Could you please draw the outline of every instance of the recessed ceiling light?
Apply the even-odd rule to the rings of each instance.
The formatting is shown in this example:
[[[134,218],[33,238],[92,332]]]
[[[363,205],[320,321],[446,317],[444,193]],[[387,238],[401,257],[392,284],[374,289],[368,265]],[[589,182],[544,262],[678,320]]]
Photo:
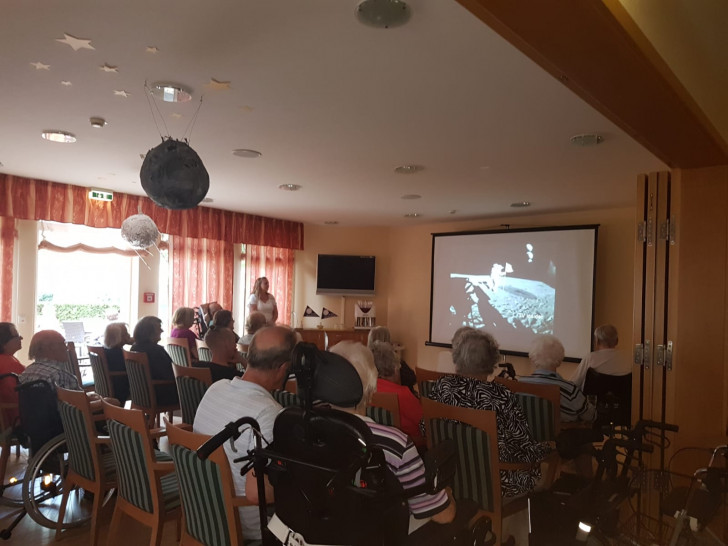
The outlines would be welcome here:
[[[378,28],[390,28],[400,26],[404,24],[409,20],[411,13],[409,6],[403,0],[364,0],[357,6],[356,13],[357,19],[363,24]]]
[[[603,141],[603,137],[597,134],[581,134],[570,137],[571,144],[579,146],[594,146],[599,144]]]
[[[207,197],[202,200],[203,203],[210,203],[214,202],[213,198],[212,198]]]
[[[401,199],[408,200],[413,200],[420,199],[421,197],[421,195],[415,194],[406,194],[402,196]]]
[[[421,216],[421,214],[416,212],[412,213],[409,213],[404,215],[405,218],[416,218]]]
[[[300,190],[302,186],[295,184],[282,184],[277,187],[280,189],[286,191],[296,191]]]
[[[107,124],[106,120],[100,117],[90,117],[89,121],[90,121],[91,126],[94,128],[102,128]]]
[[[42,132],[41,136],[45,139],[53,142],[64,143],[74,143],[77,141],[76,137],[72,134],[68,132],[55,130],[47,130]]]
[[[165,102],[169,102],[176,103],[191,101],[191,90],[185,88],[178,84],[169,82],[156,82],[151,86],[151,91],[153,95],[161,99]]]
[[[531,203],[527,201],[520,201],[522,202],[517,202],[511,203],[510,207],[517,208],[521,208],[528,207],[532,204]]]
[[[257,158],[262,156],[262,153],[258,151],[250,149],[235,149],[232,153],[236,156],[246,158]]]
[[[457,213],[457,210],[455,209],[451,209],[450,211],[449,209],[449,214],[451,214],[452,215]]]
[[[333,220],[328,220],[323,222],[325,223],[323,224],[328,225],[338,225],[339,223],[339,221]]]
[[[424,170],[424,166],[411,164],[407,164],[409,165],[404,165],[396,167],[394,171],[399,174],[413,174]]]

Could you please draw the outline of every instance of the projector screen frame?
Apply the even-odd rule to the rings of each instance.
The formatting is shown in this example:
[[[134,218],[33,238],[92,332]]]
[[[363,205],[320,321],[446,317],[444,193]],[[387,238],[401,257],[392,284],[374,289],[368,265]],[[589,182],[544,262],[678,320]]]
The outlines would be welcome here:
[[[594,329],[595,319],[595,304],[597,261],[598,233],[600,224],[581,224],[583,225],[547,226],[524,228],[516,228],[504,227],[496,229],[472,230],[453,232],[447,232],[431,233],[432,239],[430,291],[430,309],[428,339],[425,343],[426,346],[452,348],[452,344],[438,341],[432,341],[433,333],[433,321],[435,281],[435,248],[437,239],[443,237],[490,235],[513,233],[552,232],[561,231],[588,230],[593,231],[593,253],[591,283],[591,304],[589,338],[589,349],[593,349],[592,333]],[[514,356],[527,357],[528,353],[523,351],[501,348],[501,354]],[[572,362],[579,362],[584,355],[579,356],[566,356],[563,361]],[[489,330],[484,328],[485,332]]]

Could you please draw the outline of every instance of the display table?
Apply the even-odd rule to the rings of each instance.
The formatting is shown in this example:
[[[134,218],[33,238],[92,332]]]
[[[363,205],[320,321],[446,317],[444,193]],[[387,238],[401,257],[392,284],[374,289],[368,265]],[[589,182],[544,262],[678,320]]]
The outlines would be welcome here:
[[[300,333],[304,342],[313,343],[321,350],[326,350],[342,340],[349,340],[359,342],[366,346],[369,332],[369,329],[340,329],[296,328],[295,331]]]

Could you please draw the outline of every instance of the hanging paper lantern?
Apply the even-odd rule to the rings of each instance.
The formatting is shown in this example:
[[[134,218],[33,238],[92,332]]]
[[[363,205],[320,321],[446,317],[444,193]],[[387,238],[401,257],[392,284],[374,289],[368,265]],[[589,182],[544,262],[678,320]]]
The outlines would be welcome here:
[[[187,143],[169,138],[147,153],[143,162],[140,173],[141,184],[148,196],[159,206],[170,209],[188,209],[196,207],[204,198],[209,188],[209,176],[199,156]]]
[[[123,239],[129,243],[132,248],[137,249],[146,249],[156,244],[159,237],[159,231],[153,220],[148,216],[144,214],[136,214],[123,221],[121,228],[121,235]]]

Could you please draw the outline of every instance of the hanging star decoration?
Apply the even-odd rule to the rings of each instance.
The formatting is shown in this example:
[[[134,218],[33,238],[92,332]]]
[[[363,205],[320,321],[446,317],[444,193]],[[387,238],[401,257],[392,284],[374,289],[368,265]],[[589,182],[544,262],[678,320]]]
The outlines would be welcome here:
[[[50,66],[41,62],[31,62],[30,64],[35,67],[36,70],[49,70]]]
[[[338,315],[324,307],[322,310],[321,318],[324,319],[331,318],[339,316]]]
[[[319,317],[319,315],[309,306],[307,306],[304,312],[303,316],[306,317]]]
[[[124,98],[128,98],[131,94],[132,93],[129,93],[124,90],[114,90],[114,94],[115,96],[119,96]]]
[[[178,113],[175,112],[170,115],[173,118],[178,119],[182,118],[182,115]]]
[[[80,39],[66,33],[64,33],[64,39],[56,39],[56,41],[69,45],[74,51],[78,51],[80,49],[85,49],[96,50],[91,44],[91,40],[84,39]]]
[[[154,54],[158,53],[159,49],[157,47],[151,46],[147,46],[146,48],[146,52],[149,53]]]
[[[71,82],[67,80],[63,80],[59,83],[61,83],[61,85],[68,87],[72,86],[72,82]]]
[[[239,107],[239,109],[242,113],[249,113],[253,111],[253,109],[251,106],[246,105]]]
[[[112,66],[107,63],[106,63],[98,68],[100,69],[100,70],[108,73],[110,72],[114,73],[118,73],[118,67],[116,66]]]
[[[226,90],[230,90],[230,81],[221,81],[211,78],[209,83],[205,87],[211,90],[219,91]]]

